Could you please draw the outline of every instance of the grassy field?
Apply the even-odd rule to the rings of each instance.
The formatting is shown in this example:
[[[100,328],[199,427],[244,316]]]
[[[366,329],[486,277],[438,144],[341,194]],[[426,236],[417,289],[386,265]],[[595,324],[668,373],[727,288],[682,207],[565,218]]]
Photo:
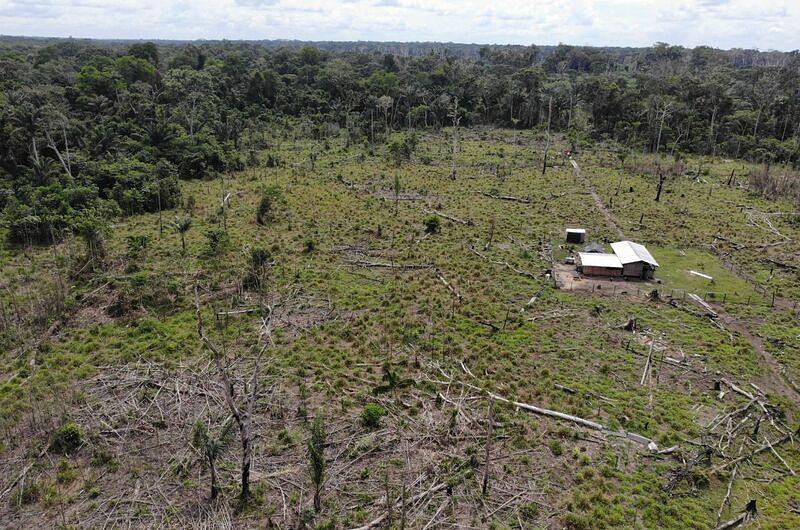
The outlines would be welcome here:
[[[787,470],[800,468],[800,453],[791,442],[736,460],[796,429],[797,313],[791,306],[800,296],[798,276],[763,259],[797,263],[800,226],[789,216],[773,216],[768,226],[759,212],[792,212],[792,205],[769,201],[726,182],[733,168],[744,183],[747,169],[740,162],[688,159],[688,173],[669,176],[661,202],[654,202],[657,177],[645,171],[657,160],[630,156],[623,167],[615,153],[596,146],[579,153],[580,174],[554,148],[546,175],[541,170],[543,138],[527,131],[462,130],[457,179],[450,179],[448,132],[423,134],[413,158],[396,167],[382,146],[347,146],[343,139],[307,140],[276,134],[267,153],[281,162],[277,167],[257,167],[217,180],[184,182],[184,210],[164,213],[162,234],[157,213],[119,219],[107,234],[105,264],[88,273],[80,241],[66,241],[54,249],[2,249],[3,354],[0,358],[1,493],[0,526],[22,526],[218,525],[351,528],[382,518],[377,527],[406,527],[544,528],[708,528],[738,516],[751,498],[757,500],[761,528],[799,527],[800,480]],[[217,383],[218,371],[198,338],[193,291],[196,286],[211,338],[222,346],[241,399],[263,337],[265,307],[285,304],[259,375],[262,390],[255,404],[254,496],[246,506],[237,504],[239,452],[236,442],[220,457],[221,501],[208,502],[208,469],[192,444],[193,425],[200,419],[218,433],[229,414]],[[593,241],[610,242],[619,236],[590,193],[593,187],[614,224],[627,238],[648,244],[659,263],[660,299],[559,291],[545,275],[552,258],[565,256],[564,227],[586,226]],[[326,418],[328,464],[321,511],[313,511],[306,445],[314,415]],[[495,401],[490,430],[488,393],[600,423],[600,431]],[[266,225],[255,222],[260,197],[272,185],[283,193]],[[67,452],[53,447],[53,438],[74,422],[81,442]],[[721,314],[714,320],[683,297],[684,290],[706,297]],[[171,221],[177,216],[192,216],[184,250]],[[488,492],[482,494],[487,442],[490,446]],[[655,450],[620,434],[621,430],[653,441]],[[268,265],[253,269],[254,250],[260,251]],[[365,419],[371,406],[380,408],[377,422]],[[713,276],[713,282],[687,273],[690,269]],[[64,307],[57,322],[50,316],[54,306]],[[778,291],[781,303],[771,308],[771,292]],[[439,220],[438,230],[426,229],[432,216]],[[636,331],[623,329],[633,318]]]

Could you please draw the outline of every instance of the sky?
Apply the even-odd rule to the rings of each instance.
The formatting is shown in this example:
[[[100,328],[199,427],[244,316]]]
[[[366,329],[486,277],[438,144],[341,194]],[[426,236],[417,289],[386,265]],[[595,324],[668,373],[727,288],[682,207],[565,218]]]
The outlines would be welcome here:
[[[753,48],[789,51],[800,48],[800,0],[157,0],[0,0],[0,34],[9,35],[90,38],[153,39],[261,39],[411,41],[434,41],[497,44],[559,44],[610,46],[648,46],[660,41],[687,46],[708,45],[721,48]]]

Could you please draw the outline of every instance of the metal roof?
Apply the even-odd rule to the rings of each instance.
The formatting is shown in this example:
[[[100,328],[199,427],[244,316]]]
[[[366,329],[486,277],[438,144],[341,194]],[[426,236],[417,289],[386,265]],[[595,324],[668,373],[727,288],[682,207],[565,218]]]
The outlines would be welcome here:
[[[586,233],[586,229],[574,228],[569,228],[565,230],[568,233],[577,233],[584,234]]]
[[[591,242],[583,247],[582,252],[587,253],[605,253],[605,249],[603,245],[599,243],[595,242]]]
[[[582,266],[608,268],[623,269],[623,266],[619,258],[615,254],[603,253],[586,253],[582,252],[578,254]]]
[[[629,241],[618,241],[610,244],[614,252],[619,258],[620,262],[623,264],[633,263],[641,261],[645,262],[658,268],[659,265],[647,249],[643,245]]]

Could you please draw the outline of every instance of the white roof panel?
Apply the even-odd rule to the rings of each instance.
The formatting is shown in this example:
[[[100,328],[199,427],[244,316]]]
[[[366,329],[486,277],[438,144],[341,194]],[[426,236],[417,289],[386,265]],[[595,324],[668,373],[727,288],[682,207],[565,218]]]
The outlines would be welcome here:
[[[641,261],[645,262],[658,268],[659,265],[647,249],[643,245],[629,241],[618,241],[610,244],[614,252],[619,258],[620,262],[623,264],[633,263]]]
[[[623,266],[619,258],[615,254],[603,253],[584,253],[579,253],[580,262],[582,266],[594,267],[611,268],[622,269]]]
[[[568,233],[577,233],[584,234],[586,233],[586,229],[574,228],[569,228],[565,230]]]

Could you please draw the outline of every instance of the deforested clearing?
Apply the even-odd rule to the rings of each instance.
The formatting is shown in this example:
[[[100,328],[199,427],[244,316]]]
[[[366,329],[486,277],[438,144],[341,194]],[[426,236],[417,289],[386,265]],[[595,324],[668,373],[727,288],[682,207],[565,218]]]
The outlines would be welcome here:
[[[520,94],[508,124],[484,107],[459,67],[489,75],[474,60],[431,57],[436,98],[400,94],[418,59],[311,48],[258,51],[256,45],[144,46],[1,42],[2,64],[18,78],[1,80],[3,246],[0,262],[0,526],[10,528],[573,528],[800,528],[800,453],[797,444],[800,397],[800,205],[797,201],[797,112],[785,128],[776,111],[761,123],[773,132],[788,130],[781,142],[729,127],[696,141],[686,137],[695,117],[678,120],[679,100],[652,98],[652,123],[621,133],[593,116],[591,99],[571,100],[569,87],[541,85],[535,109]],[[517,68],[516,83],[598,81],[594,74],[559,75],[545,60],[538,67]],[[348,70],[364,62],[372,73]],[[567,241],[579,226],[583,238]]]

